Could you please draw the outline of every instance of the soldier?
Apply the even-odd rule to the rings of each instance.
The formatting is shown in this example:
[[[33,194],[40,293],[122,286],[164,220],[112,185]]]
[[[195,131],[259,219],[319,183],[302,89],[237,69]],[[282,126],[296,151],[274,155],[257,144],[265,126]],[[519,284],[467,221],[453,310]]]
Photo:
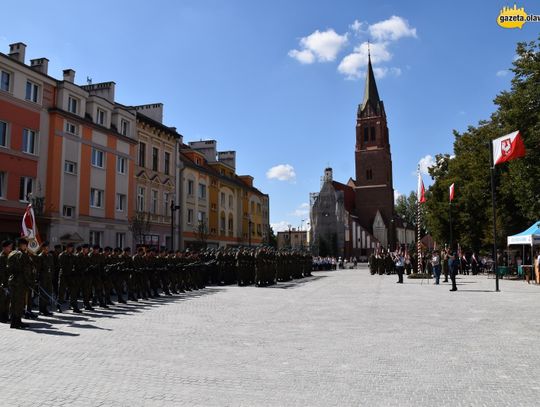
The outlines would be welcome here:
[[[24,238],[18,239],[18,249],[11,252],[8,257],[7,268],[9,275],[8,281],[10,292],[10,298],[11,320],[10,328],[20,329],[29,327],[21,321],[24,312],[25,296],[29,286],[32,282],[34,265],[32,260],[27,251],[28,241]]]
[[[10,297],[9,299],[8,279],[9,275],[8,274],[7,263],[8,257],[12,250],[13,244],[10,240],[6,240],[2,242],[2,251],[0,254],[0,322],[4,323],[8,322],[9,318],[9,305]]]
[[[90,303],[92,295],[92,275],[91,260],[89,256],[89,244],[83,244],[80,249],[75,258],[75,278],[78,280],[83,293],[83,303],[85,310],[92,311],[94,310]]]
[[[373,250],[371,254],[369,257],[369,258],[368,262],[371,275],[374,275],[377,271],[376,263],[377,263],[376,255],[375,254]]]
[[[53,256],[54,264],[54,269],[52,278],[53,286],[53,291],[54,295],[58,300],[59,288],[59,270],[58,257],[59,255],[62,251],[62,246],[60,245],[54,245],[54,250],[50,252]]]
[[[101,272],[102,279],[103,283],[104,293],[104,298],[105,304],[110,305],[115,305],[112,301],[110,296],[112,291],[114,287],[112,277],[112,271],[113,265],[116,261],[112,254],[112,247],[108,246],[104,248],[103,259],[103,266]]]
[[[51,316],[52,314],[49,310],[49,306],[52,306],[50,299],[53,294],[53,278],[55,265],[54,264],[54,257],[49,251],[49,242],[46,241],[41,244],[41,251],[36,258],[36,262],[39,296],[39,314],[46,316]]]
[[[98,305],[102,308],[109,308],[106,302],[104,291],[104,278],[103,280],[105,258],[103,254],[101,253],[101,249],[99,245],[94,245],[91,252],[89,254],[91,275],[92,283],[93,295],[92,304],[93,306]]]
[[[136,278],[131,279],[134,273],[133,266],[133,260],[131,255],[131,251],[130,247],[125,247],[120,258],[120,267],[121,285],[125,284],[127,291],[128,299],[132,301],[137,302],[138,300],[136,296],[136,286],[135,282]]]
[[[446,249],[442,251],[441,259],[442,273],[444,276],[444,278],[443,282],[448,282],[449,268],[448,262],[449,258],[449,253],[448,255],[449,250],[448,248],[444,248]]]
[[[120,248],[116,247],[110,257],[109,272],[112,282],[113,286],[117,296],[117,302],[119,303],[126,304],[126,300],[123,298],[124,290],[124,282],[122,274],[121,254],[122,250]]]
[[[70,297],[70,306],[76,314],[83,312],[78,308],[77,298],[80,285],[75,273],[74,267],[75,263],[74,247],[72,243],[69,243],[64,251],[59,256],[59,280],[68,288]],[[61,295],[63,301],[63,294],[60,290],[59,295]],[[58,310],[61,312],[60,304],[58,304]]]
[[[146,267],[144,255],[144,247],[138,247],[137,252],[133,257],[133,273],[131,278],[135,280],[133,286],[136,288],[138,297],[147,300],[147,289],[145,285],[144,278],[145,267]]]
[[[170,283],[168,275],[168,266],[167,251],[163,248],[160,252],[156,260],[157,270],[163,293],[168,296],[172,295],[170,291],[169,292],[169,287]]]

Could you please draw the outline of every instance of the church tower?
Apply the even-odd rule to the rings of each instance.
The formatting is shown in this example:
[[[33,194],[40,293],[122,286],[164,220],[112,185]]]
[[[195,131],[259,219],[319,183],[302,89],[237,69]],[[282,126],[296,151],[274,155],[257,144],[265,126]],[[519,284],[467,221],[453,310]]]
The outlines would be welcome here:
[[[386,116],[383,103],[379,97],[370,57],[368,55],[368,64],[363,102],[358,106],[356,130],[355,164],[356,168],[355,193],[355,202],[356,214],[362,227],[370,231],[376,238],[393,246],[395,241],[394,210],[394,198],[391,154]]]

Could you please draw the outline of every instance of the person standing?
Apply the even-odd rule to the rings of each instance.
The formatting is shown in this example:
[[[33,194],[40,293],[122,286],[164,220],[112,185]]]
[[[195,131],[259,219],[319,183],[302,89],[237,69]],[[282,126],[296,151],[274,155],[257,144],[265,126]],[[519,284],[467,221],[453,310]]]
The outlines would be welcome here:
[[[49,311],[49,307],[52,305],[50,300],[53,294],[53,278],[55,265],[53,256],[49,251],[49,242],[46,241],[41,244],[41,251],[36,258],[37,277],[38,281],[39,313],[45,316],[49,316],[54,315]]]
[[[397,283],[402,284],[403,284],[403,277],[405,264],[403,255],[401,251],[396,252],[395,261],[395,266],[396,272],[398,275],[398,279]]]
[[[449,262],[449,268],[450,276],[452,284],[452,289],[449,290],[452,291],[457,291],[457,286],[456,281],[457,273],[458,275],[460,264],[459,266],[460,261],[455,252],[453,252],[450,257]]]
[[[27,251],[28,241],[24,238],[18,239],[18,249],[10,253],[8,257],[7,266],[9,277],[8,282],[11,296],[10,298],[11,320],[10,328],[21,329],[29,327],[21,321],[24,313],[25,298],[28,288],[32,282],[34,265],[32,260]]]
[[[64,285],[69,289],[70,306],[76,314],[82,312],[79,308],[77,299],[80,288],[79,280],[76,277],[74,268],[75,262],[74,247],[73,243],[69,243],[64,251],[60,254],[58,259],[59,263],[59,272],[60,286]],[[61,295],[63,300],[63,293],[61,289],[58,295]],[[61,310],[60,305],[58,305],[59,312]]]
[[[13,244],[10,240],[6,240],[2,242],[2,250],[0,254],[0,322],[4,323],[8,322],[9,318],[9,301],[10,301],[8,285],[8,278],[9,276],[7,267],[7,263],[8,257],[12,250]]]
[[[444,279],[443,282],[448,282],[449,270],[449,249],[446,247],[443,251],[441,257],[442,274],[444,275]]]
[[[440,277],[441,273],[440,256],[438,250],[434,250],[432,254],[431,261],[432,268],[435,279],[435,284],[439,286]]]

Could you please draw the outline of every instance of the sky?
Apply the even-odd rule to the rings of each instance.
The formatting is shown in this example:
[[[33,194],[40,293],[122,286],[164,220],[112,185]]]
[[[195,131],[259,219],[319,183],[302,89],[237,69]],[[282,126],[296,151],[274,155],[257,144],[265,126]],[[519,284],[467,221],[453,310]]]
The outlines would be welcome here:
[[[380,96],[386,107],[392,153],[395,194],[407,194],[416,188],[415,170],[420,162],[424,173],[437,153],[452,153],[453,130],[463,131],[494,112],[493,97],[509,87],[516,42],[536,40],[540,31],[540,23],[526,23],[522,29],[504,29],[495,24],[500,8],[514,4],[495,1],[349,1],[279,0],[265,1],[242,0],[136,1],[70,1],[28,1],[6,2],[2,7],[4,17],[0,26],[0,51],[7,53],[11,42],[27,43],[26,59],[48,57],[50,75],[61,79],[63,68],[76,70],[76,83],[116,81],[116,101],[128,105],[164,103],[164,124],[176,127],[186,142],[204,139],[216,139],[220,150],[237,150],[237,173],[253,175],[255,186],[270,196],[270,217],[274,230],[284,230],[288,226],[305,228],[309,218],[309,193],[318,191],[325,166],[333,167],[334,179],[345,183],[355,174],[354,159],[356,110],[363,97],[368,40]],[[530,14],[540,14],[540,2],[529,0],[517,4]],[[424,182],[429,185],[429,176],[424,174]]]

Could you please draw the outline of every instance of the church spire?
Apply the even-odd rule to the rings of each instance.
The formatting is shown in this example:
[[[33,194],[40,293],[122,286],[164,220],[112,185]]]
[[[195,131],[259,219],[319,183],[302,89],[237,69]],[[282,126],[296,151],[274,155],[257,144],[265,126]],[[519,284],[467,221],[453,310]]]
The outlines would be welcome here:
[[[364,97],[362,104],[362,110],[364,110],[368,102],[372,103],[372,107],[376,109],[380,101],[378,92],[376,84],[370,56],[369,43],[368,46],[368,66],[367,68],[366,79]]]

